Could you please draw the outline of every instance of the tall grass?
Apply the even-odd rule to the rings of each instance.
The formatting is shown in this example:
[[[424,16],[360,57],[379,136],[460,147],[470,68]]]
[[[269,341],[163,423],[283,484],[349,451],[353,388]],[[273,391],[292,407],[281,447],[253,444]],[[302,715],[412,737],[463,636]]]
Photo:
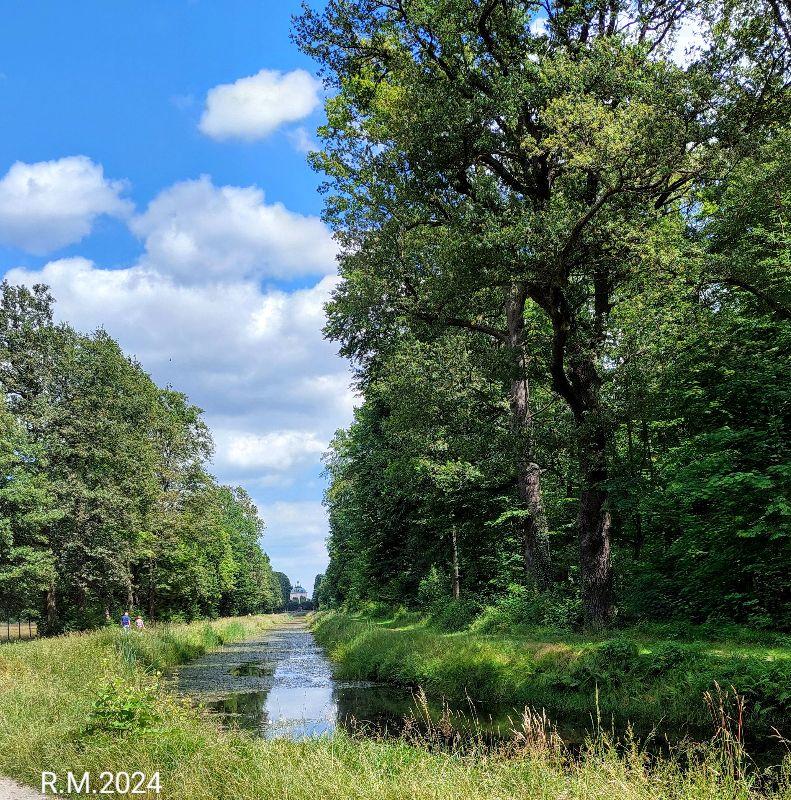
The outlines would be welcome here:
[[[651,757],[635,743],[619,750],[602,736],[578,753],[570,753],[557,741],[545,719],[534,717],[519,725],[512,742],[498,751],[479,748],[460,750],[432,747],[431,735],[396,741],[355,738],[343,735],[301,742],[256,740],[238,731],[222,731],[213,719],[176,700],[159,681],[155,672],[230,639],[249,635],[273,623],[265,619],[245,619],[208,625],[196,624],[147,631],[143,636],[107,631],[0,646],[0,772],[36,787],[42,770],[57,772],[119,770],[161,773],[161,798],[187,800],[305,797],[335,800],[342,798],[489,799],[536,798],[655,800],[791,798],[788,772],[776,771],[770,779],[733,768],[733,753],[715,745],[690,752],[683,759]]]
[[[338,677],[355,680],[369,679],[425,688],[430,695],[463,702],[468,696],[479,704],[547,708],[553,713],[588,717],[596,708],[609,718],[651,727],[661,720],[667,726],[709,729],[710,715],[704,694],[716,685],[733,686],[746,700],[744,724],[756,735],[767,735],[775,728],[791,734],[791,647],[756,648],[714,646],[708,643],[653,639],[627,631],[612,639],[585,639],[577,635],[541,637],[493,635],[469,631],[448,633],[406,614],[389,619],[376,619],[324,611],[314,618],[313,631],[335,662]]]

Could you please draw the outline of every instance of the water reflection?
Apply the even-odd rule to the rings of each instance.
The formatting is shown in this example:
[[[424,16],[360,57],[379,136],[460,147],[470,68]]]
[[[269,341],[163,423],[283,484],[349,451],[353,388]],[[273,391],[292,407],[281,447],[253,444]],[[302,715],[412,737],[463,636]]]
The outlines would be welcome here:
[[[511,709],[499,709],[489,715],[481,708],[462,707],[450,710],[450,718],[440,704],[422,704],[406,689],[365,682],[344,682],[333,679],[329,661],[304,623],[295,620],[256,639],[227,646],[181,668],[175,676],[178,691],[216,713],[226,726],[239,728],[261,737],[298,739],[330,734],[339,727],[357,734],[399,735],[407,726],[412,731],[425,731],[431,719],[432,741],[437,743],[492,742],[513,737],[513,730],[520,727],[520,714]],[[596,726],[590,714],[560,721],[556,732],[573,750],[582,744]],[[677,741],[691,732],[686,730],[635,730],[637,735],[650,750],[666,751],[670,741]],[[625,729],[603,720],[603,727],[616,739],[623,737]],[[774,749],[762,755],[761,762],[777,763],[778,756]]]
[[[266,738],[286,737],[295,739],[331,734],[338,726],[355,733],[398,735],[408,723],[414,729],[425,729],[428,718],[436,721],[444,713],[441,705],[419,705],[409,689],[367,682],[344,682],[333,679],[329,660],[302,621],[294,621],[255,639],[229,645],[181,668],[177,675],[177,689],[222,717],[224,723]],[[491,741],[511,732],[511,723],[505,713],[496,718],[473,714],[467,708],[452,712],[453,730],[469,736],[474,733]]]
[[[267,738],[283,737],[300,738],[329,734],[338,726],[359,730],[361,726],[370,726],[380,731],[397,729],[413,707],[411,693],[407,690],[367,683],[344,683],[333,680],[329,661],[302,622],[288,624],[259,638],[227,646],[181,668],[177,675],[177,690],[222,716],[225,723]]]

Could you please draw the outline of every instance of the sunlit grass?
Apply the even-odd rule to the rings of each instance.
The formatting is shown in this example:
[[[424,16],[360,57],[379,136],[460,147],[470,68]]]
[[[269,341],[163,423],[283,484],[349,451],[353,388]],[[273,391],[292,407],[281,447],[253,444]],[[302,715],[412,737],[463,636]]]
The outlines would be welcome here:
[[[477,702],[547,708],[558,714],[591,714],[597,701],[599,710],[623,722],[628,720],[649,727],[660,721],[672,726],[708,727],[710,715],[702,696],[715,685],[732,686],[746,697],[748,718],[753,734],[766,735],[774,727],[791,734],[791,646],[784,637],[765,635],[766,644],[747,644],[740,629],[736,642],[682,639],[683,630],[677,630],[642,628],[592,636],[577,633],[547,632],[526,628],[510,635],[472,631],[450,633],[434,628],[429,620],[407,612],[380,619],[330,612],[314,617],[314,630],[336,664],[337,675],[350,680],[372,679],[425,688],[432,696],[464,701],[468,696]],[[687,626],[689,637],[703,631]]]
[[[177,701],[161,684],[148,692],[159,671],[226,641],[252,635],[272,624],[268,618],[247,618],[150,630],[142,635],[106,631],[0,646],[0,772],[37,787],[41,772],[124,770],[161,773],[162,798],[184,800],[307,797],[332,800],[343,798],[473,798],[505,798],[668,800],[791,797],[787,774],[777,769],[770,777],[741,769],[738,755],[716,744],[672,758],[651,757],[636,742],[617,749],[603,735],[575,755],[558,743],[547,723],[531,718],[512,742],[495,752],[474,746],[459,750],[438,747],[430,731],[406,740],[358,739],[343,735],[301,742],[256,740],[240,732],[221,730],[215,720]],[[96,728],[96,697],[117,683],[123,687],[123,704],[143,707],[154,723],[132,723],[128,731]],[[491,652],[479,651],[481,668],[489,668]],[[431,632],[419,632],[430,646]],[[435,648],[430,657],[441,657]]]

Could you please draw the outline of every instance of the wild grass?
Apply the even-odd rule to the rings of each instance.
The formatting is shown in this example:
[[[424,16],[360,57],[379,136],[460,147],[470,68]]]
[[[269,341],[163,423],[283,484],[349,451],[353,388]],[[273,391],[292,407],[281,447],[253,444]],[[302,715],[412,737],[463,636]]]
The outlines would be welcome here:
[[[300,796],[337,800],[341,798],[491,799],[646,800],[791,799],[789,770],[778,769],[768,776],[734,767],[742,756],[738,747],[714,744],[671,757],[653,757],[636,742],[617,747],[601,735],[577,753],[565,749],[544,716],[529,716],[515,726],[513,740],[499,749],[436,747],[437,728],[396,741],[343,736],[298,742],[257,740],[237,731],[223,731],[215,720],[174,699],[155,673],[224,641],[247,636],[273,623],[264,617],[150,630],[142,635],[105,631],[0,646],[0,772],[36,787],[42,770],[98,773],[104,770],[160,772],[163,800],[238,800]]]
[[[401,613],[383,619],[325,611],[314,618],[313,630],[335,663],[338,677],[354,680],[368,679],[424,688],[432,697],[464,702],[468,696],[481,705],[546,708],[554,715],[590,716],[597,708],[606,718],[651,727],[661,723],[668,726],[707,729],[711,719],[704,695],[716,685],[733,688],[745,699],[744,724],[755,736],[769,735],[775,728],[788,735],[791,724],[791,647],[777,639],[762,645],[723,641],[701,641],[661,638],[646,629],[622,630],[613,638],[528,630],[512,635],[471,630],[448,633],[413,615]]]

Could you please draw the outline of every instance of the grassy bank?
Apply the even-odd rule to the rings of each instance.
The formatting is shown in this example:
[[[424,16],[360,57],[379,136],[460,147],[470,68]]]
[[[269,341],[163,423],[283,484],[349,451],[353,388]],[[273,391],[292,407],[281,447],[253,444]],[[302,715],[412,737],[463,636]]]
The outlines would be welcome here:
[[[618,638],[588,638],[578,635],[523,632],[515,636],[468,631],[447,633],[416,616],[403,613],[394,617],[375,618],[329,612],[317,615],[313,625],[316,636],[327,648],[341,678],[369,679],[423,687],[429,695],[463,702],[468,697],[479,703],[546,708],[556,715],[595,715],[597,706],[603,718],[641,724],[710,729],[712,716],[704,694],[731,686],[747,700],[745,724],[752,735],[767,736],[774,728],[791,735],[791,647],[780,639],[757,646],[738,641],[687,641],[657,637],[656,632],[636,630],[619,633]]]
[[[530,727],[503,753],[433,751],[406,741],[355,740],[343,735],[306,742],[258,741],[238,732],[220,730],[214,721],[179,702],[159,684],[156,673],[223,642],[248,636],[273,624],[270,618],[254,618],[149,630],[143,635],[104,631],[0,646],[0,772],[36,787],[42,770],[92,772],[127,770],[161,774],[161,798],[184,800],[275,798],[303,795],[331,800],[342,798],[547,798],[633,799],[791,798],[788,776],[777,771],[763,788],[756,777],[746,778],[737,753],[725,746],[703,748],[678,759],[651,760],[634,747],[618,752],[601,741],[573,758],[542,725]]]

